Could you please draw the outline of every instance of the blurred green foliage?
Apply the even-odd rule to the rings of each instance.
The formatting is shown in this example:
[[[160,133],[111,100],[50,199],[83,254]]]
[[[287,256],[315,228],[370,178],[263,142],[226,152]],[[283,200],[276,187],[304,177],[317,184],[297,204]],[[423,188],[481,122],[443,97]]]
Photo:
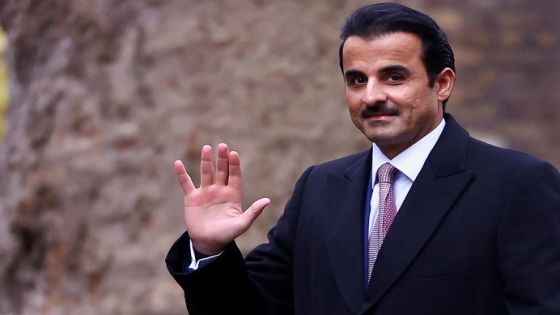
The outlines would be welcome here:
[[[5,114],[9,99],[8,90],[7,72],[6,67],[4,56],[7,44],[7,39],[5,34],[0,28],[0,142],[2,141],[5,128]]]

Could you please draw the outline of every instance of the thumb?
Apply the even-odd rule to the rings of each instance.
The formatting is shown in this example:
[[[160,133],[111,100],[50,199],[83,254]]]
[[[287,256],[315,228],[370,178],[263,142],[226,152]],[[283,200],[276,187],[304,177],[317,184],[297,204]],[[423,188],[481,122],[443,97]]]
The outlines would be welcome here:
[[[261,198],[253,203],[250,207],[245,210],[242,215],[248,222],[247,222],[249,226],[253,223],[256,218],[263,212],[264,208],[270,204],[271,200],[268,198]]]

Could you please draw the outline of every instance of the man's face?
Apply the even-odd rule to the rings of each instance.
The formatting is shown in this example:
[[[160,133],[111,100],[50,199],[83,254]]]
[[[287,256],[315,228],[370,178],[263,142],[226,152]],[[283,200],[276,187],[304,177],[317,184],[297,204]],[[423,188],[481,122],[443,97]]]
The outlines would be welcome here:
[[[343,45],[343,68],[346,87],[346,96],[352,121],[371,141],[375,142],[388,157],[392,158],[413,144],[435,128],[440,123],[443,116],[442,102],[449,97],[453,85],[454,75],[453,71],[447,68],[441,72],[432,88],[429,86],[428,75],[421,59],[421,39],[413,34],[400,32],[381,35],[368,40],[355,36],[350,36]]]

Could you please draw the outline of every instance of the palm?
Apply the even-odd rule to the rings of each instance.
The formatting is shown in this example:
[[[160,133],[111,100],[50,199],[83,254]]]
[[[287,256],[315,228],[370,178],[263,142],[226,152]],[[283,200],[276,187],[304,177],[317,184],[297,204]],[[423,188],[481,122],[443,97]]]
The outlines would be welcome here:
[[[226,245],[248,229],[252,223],[270,201],[265,198],[258,200],[244,212],[241,203],[242,190],[241,183],[241,172],[239,156],[236,152],[228,152],[226,144],[219,144],[218,149],[218,156],[215,172],[211,161],[212,151],[209,146],[203,147],[201,155],[201,183],[199,188],[195,187],[183,164],[179,161],[175,161],[175,171],[183,189],[184,195],[184,209],[186,226],[193,244],[197,250],[207,254],[214,254],[222,250]]]
[[[233,225],[238,221],[238,217],[243,213],[240,200],[241,190],[237,190],[226,186],[211,187],[202,187],[197,189],[184,197],[185,209],[185,217],[187,228],[192,237],[202,234],[217,235],[221,231],[230,231],[234,234],[237,232]],[[223,235],[223,238],[228,239],[238,235]]]

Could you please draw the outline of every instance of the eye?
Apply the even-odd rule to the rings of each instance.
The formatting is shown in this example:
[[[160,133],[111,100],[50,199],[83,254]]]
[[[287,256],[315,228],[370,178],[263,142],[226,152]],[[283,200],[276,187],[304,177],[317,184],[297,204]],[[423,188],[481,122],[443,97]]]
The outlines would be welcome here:
[[[366,85],[367,85],[369,79],[367,75],[363,72],[359,70],[353,69],[351,69],[345,72],[345,82],[347,86],[347,87],[355,89],[356,88],[360,88]]]
[[[356,76],[354,79],[353,77],[352,84],[357,85],[359,85],[367,83],[367,79],[363,76]]]
[[[363,75],[353,75],[347,77],[347,84],[350,86],[358,86],[362,85],[367,84],[367,77],[366,77]]]
[[[396,73],[392,73],[387,76],[387,81],[391,83],[396,83],[400,82],[404,80],[404,76],[402,74]]]

